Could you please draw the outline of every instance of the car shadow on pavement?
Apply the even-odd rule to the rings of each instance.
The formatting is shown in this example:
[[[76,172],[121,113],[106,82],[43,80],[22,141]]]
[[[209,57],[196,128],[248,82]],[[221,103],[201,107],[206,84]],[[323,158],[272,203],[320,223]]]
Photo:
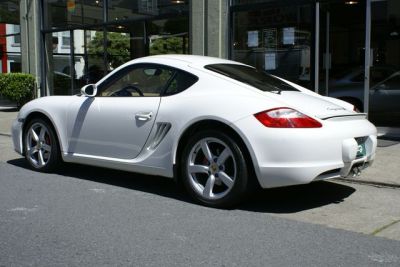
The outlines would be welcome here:
[[[353,187],[339,183],[322,181],[311,184],[279,188],[258,190],[235,209],[255,212],[272,213],[294,213],[327,205],[340,203],[356,191]],[[86,180],[153,194],[197,205],[184,191],[181,186],[177,186],[175,182],[171,179],[158,176],[153,176],[96,167],[68,163],[64,163],[61,167],[55,174],[70,178]],[[8,160],[8,164],[31,170],[24,158]]]
[[[20,111],[19,110],[19,109],[15,107],[4,107],[0,109],[1,112],[5,112],[6,113],[11,112],[9,113],[14,112]]]
[[[260,190],[251,196],[248,201],[237,208],[245,210],[257,212],[278,213],[293,213],[316,208],[332,204],[339,204],[356,191],[356,189],[350,186],[330,181],[321,181],[309,184],[278,188]]]

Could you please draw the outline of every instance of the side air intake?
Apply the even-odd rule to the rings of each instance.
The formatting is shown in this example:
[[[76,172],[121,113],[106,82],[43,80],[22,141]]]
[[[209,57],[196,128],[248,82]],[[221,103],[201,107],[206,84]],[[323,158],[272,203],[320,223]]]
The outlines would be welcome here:
[[[154,149],[159,145],[166,135],[170,129],[171,128],[171,124],[170,123],[166,123],[160,122],[162,123],[157,123],[157,127],[156,132],[153,138],[153,141],[150,146],[149,149]]]

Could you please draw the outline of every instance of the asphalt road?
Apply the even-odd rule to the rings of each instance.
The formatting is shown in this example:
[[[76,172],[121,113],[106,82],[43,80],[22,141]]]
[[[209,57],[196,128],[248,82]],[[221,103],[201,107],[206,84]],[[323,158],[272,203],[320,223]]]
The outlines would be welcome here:
[[[275,216],[281,214],[294,214],[313,210],[325,205],[342,202],[356,191],[352,186],[328,182],[317,183],[305,186],[262,191],[237,209],[231,210],[211,209],[194,204],[168,179],[77,165],[66,165],[56,174],[43,174],[28,170],[24,160],[16,158],[0,164],[0,266],[194,266],[360,266],[400,266],[400,242],[393,240],[301,222]]]

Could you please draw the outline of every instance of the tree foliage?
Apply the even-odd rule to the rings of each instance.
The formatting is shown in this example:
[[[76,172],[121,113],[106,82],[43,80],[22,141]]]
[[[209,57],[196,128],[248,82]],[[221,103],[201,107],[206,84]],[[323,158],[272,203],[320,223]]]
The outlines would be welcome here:
[[[109,68],[113,69],[126,62],[130,60],[130,42],[129,35],[124,33],[112,32],[107,32],[107,57],[109,64]],[[102,58],[105,52],[104,49],[104,35],[102,31],[97,31],[93,39],[88,43],[88,54],[94,55]]]
[[[164,54],[182,54],[187,50],[187,46],[188,42],[189,41],[182,39],[187,37],[185,37],[168,37],[164,38],[161,38],[155,39],[151,42],[150,47],[150,53],[151,55]],[[184,43],[185,45],[185,51],[184,50]]]

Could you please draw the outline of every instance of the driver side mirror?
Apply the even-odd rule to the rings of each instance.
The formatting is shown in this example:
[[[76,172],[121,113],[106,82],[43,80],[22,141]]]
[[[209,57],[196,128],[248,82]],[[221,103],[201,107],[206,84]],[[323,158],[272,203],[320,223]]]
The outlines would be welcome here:
[[[92,97],[96,96],[97,92],[97,88],[95,84],[90,84],[83,86],[81,89],[82,96],[83,95],[87,97]]]

